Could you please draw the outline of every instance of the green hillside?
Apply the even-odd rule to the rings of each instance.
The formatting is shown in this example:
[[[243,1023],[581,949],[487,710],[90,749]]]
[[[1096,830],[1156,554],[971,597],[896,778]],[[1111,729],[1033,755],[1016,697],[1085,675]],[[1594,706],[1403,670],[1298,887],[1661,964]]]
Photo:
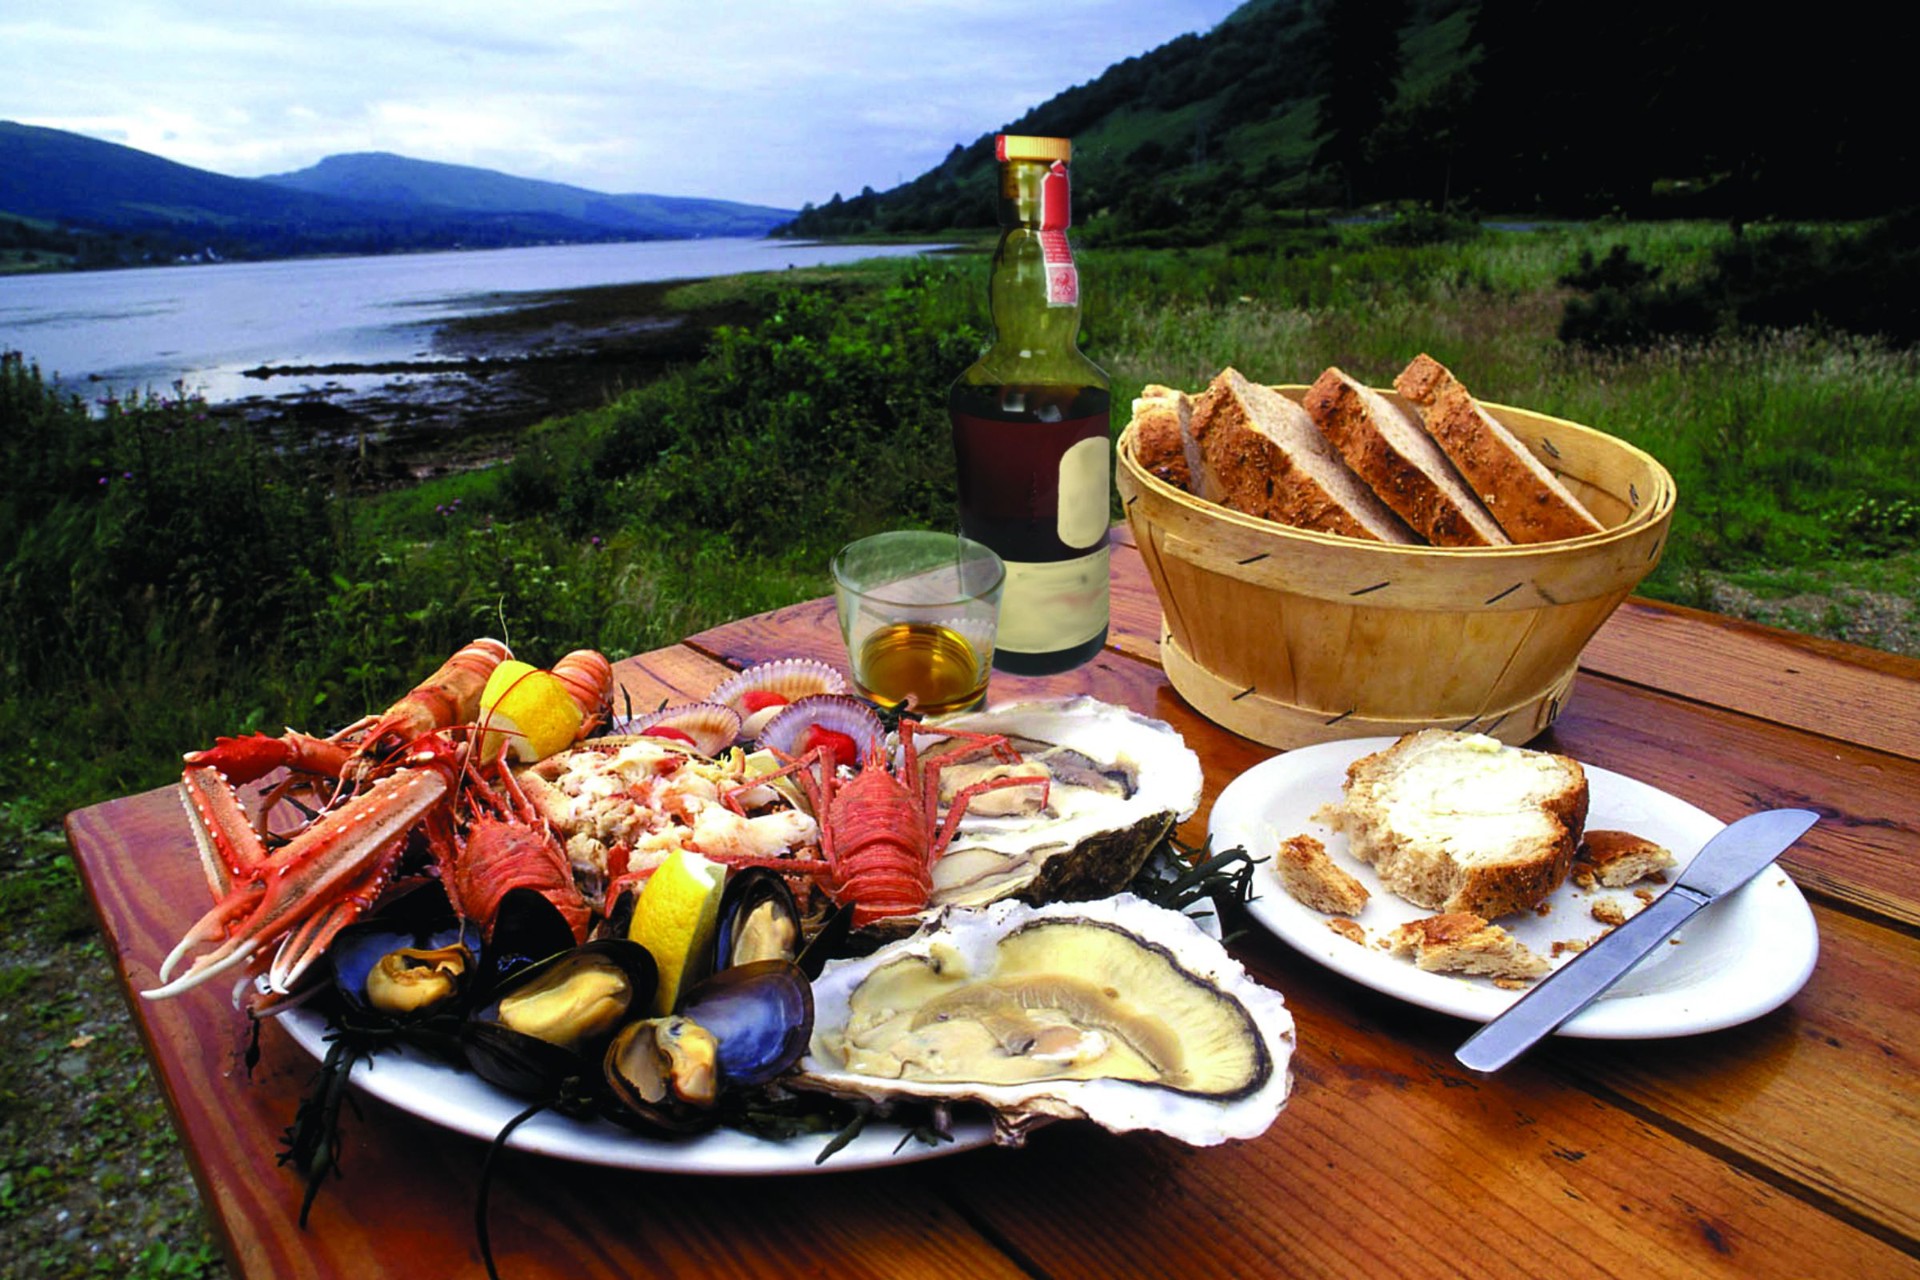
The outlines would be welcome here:
[[[1075,222],[1099,243],[1194,243],[1231,239],[1287,210],[1355,209],[1401,201],[1458,212],[1575,216],[1850,217],[1883,213],[1910,201],[1902,176],[1914,144],[1907,136],[1865,146],[1866,131],[1908,115],[1892,42],[1853,39],[1838,17],[1796,37],[1657,0],[1621,0],[1601,14],[1527,0],[1250,0],[1210,33],[1183,36],[1064,91],[994,131],[1069,136],[1075,140]],[[901,187],[808,205],[788,229],[795,234],[923,233],[993,224],[992,135],[988,132]]]

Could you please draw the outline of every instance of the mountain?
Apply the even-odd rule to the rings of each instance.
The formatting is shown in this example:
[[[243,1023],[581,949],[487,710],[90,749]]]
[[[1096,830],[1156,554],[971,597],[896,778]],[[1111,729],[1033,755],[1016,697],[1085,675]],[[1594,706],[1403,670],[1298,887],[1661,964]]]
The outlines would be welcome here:
[[[544,214],[637,237],[760,236],[794,216],[792,211],[718,200],[637,194],[609,195],[564,184],[520,178],[481,168],[410,159],[385,152],[333,155],[302,171],[265,177],[261,181],[282,188],[394,207],[496,214]]]
[[[13,244],[87,266],[123,265],[189,256],[276,257],[320,252],[375,253],[393,250],[726,235],[757,236],[791,215],[788,211],[718,201],[637,195],[606,195],[474,169],[382,156],[343,156],[274,180],[232,178],[179,164],[135,149],[59,130],[0,121],[0,251]]]
[[[1672,5],[1671,0],[1616,0],[1603,12],[1533,0],[1250,0],[1209,32],[1182,36],[1058,94],[995,131],[1073,138],[1075,223],[1092,243],[1193,243],[1236,239],[1286,210],[1326,210],[1405,202],[1446,210],[1578,216],[1847,217],[1881,214],[1913,202],[1906,186],[1915,131],[1886,127],[1911,116],[1899,41],[1858,39],[1850,20],[1828,19],[1788,41],[1767,24],[1735,21],[1715,6]],[[935,233],[994,225],[993,133],[986,133],[902,186],[808,205],[783,234]]]

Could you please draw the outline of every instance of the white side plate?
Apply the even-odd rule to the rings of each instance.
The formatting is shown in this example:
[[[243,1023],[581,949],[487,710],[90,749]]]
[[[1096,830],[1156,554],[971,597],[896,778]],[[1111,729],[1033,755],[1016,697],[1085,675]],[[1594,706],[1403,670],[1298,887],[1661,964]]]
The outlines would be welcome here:
[[[1330,930],[1327,917],[1287,895],[1269,861],[1256,868],[1251,913],[1262,925],[1306,956],[1366,986],[1423,1007],[1480,1022],[1490,1021],[1524,993],[1500,989],[1487,979],[1426,972],[1372,944],[1401,923],[1434,914],[1383,890],[1372,868],[1348,854],[1346,839],[1313,817],[1323,805],[1340,800],[1348,764],[1395,741],[1381,737],[1323,743],[1294,750],[1258,765],[1230,783],[1214,805],[1209,826],[1216,851],[1243,844],[1255,858],[1270,858],[1283,838],[1305,832],[1322,839],[1334,861],[1365,884],[1372,896],[1358,920],[1370,937],[1364,947]],[[1706,1032],[1742,1023],[1774,1009],[1798,992],[1811,973],[1819,950],[1816,925],[1803,895],[1777,864],[1694,919],[1604,996],[1558,1030],[1560,1035],[1600,1039],[1656,1038]],[[1590,790],[1589,829],[1625,829],[1672,850],[1679,864],[1670,880],[1724,824],[1698,808],[1647,784],[1592,766],[1585,766]],[[1548,898],[1548,914],[1524,913],[1498,921],[1530,949],[1557,966],[1572,956],[1551,957],[1554,941],[1594,940],[1605,928],[1589,914],[1595,899],[1612,897],[1630,917],[1642,907],[1633,888],[1581,890],[1570,881]]]

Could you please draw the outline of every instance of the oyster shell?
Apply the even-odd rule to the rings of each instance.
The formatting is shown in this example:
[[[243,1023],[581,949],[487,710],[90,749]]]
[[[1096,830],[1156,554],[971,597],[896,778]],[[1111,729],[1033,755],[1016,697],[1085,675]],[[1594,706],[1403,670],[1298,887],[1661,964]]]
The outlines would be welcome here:
[[[1184,916],[1128,894],[1099,901],[1034,907],[1006,900],[981,910],[953,909],[912,937],[889,944],[867,957],[829,963],[814,985],[815,1027],[795,1085],[883,1103],[909,1098],[932,1103],[977,1102],[992,1108],[1000,1141],[1015,1145],[1042,1119],[1085,1117],[1115,1132],[1150,1128],[1198,1146],[1257,1136],[1274,1121],[1289,1095],[1293,1021],[1279,994],[1255,983],[1225,949]]]
[[[1012,705],[945,719],[933,726],[1005,735],[1026,760],[1022,766],[997,766],[991,761],[942,770],[942,807],[962,787],[1002,769],[1029,773],[1043,764],[1051,778],[1046,807],[1036,811],[1037,788],[1012,787],[984,794],[970,809],[943,857],[933,866],[932,906],[979,906],[1011,896],[1032,903],[1108,896],[1129,884],[1154,846],[1197,809],[1203,788],[1200,760],[1170,725],[1088,696]],[[926,753],[937,758],[939,745]]]

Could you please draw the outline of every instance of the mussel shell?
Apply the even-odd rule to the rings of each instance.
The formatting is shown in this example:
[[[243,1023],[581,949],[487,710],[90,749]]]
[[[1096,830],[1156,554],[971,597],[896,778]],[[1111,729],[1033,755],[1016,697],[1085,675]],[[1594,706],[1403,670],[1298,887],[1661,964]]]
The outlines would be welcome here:
[[[717,1054],[706,1032],[681,1015],[637,1021],[621,1029],[608,1046],[602,1060],[603,1082],[610,1102],[606,1113],[615,1121],[671,1135],[691,1134],[713,1126],[720,1116],[713,1103],[717,1095],[717,1075],[710,1062]],[[683,1095],[690,1093],[708,1095],[704,1103]],[[690,1084],[687,1075],[701,1077]]]
[[[767,959],[795,960],[804,944],[801,913],[787,879],[768,867],[748,867],[730,872],[719,906],[712,968],[715,973],[740,964]]]
[[[622,1029],[609,1046],[602,1062],[606,1087],[618,1106],[615,1119],[671,1133],[693,1132],[716,1121],[716,1104],[728,1091],[765,1084],[790,1070],[803,1054],[811,1036],[813,1017],[811,984],[795,965],[778,959],[738,966],[713,975],[691,991],[677,1016],[639,1021]]]
[[[718,1042],[718,1066],[722,1088],[761,1085],[786,1072],[801,1058],[812,1032],[813,1006],[811,985],[803,972],[790,961],[766,960],[736,966],[712,975],[693,989],[682,1002],[681,1014],[710,1032]]]
[[[356,1016],[400,1022],[412,1021],[453,1009],[476,988],[479,968],[479,938],[473,925],[457,925],[442,898],[438,911],[407,910],[392,916],[382,916],[344,928],[327,949],[334,989],[347,1010]],[[435,998],[407,1012],[381,1008],[368,993],[369,980],[384,959],[399,952],[446,952],[452,980]]]
[[[463,1026],[460,1038],[470,1066],[480,1077],[512,1093],[538,1097],[550,1096],[571,1081],[595,1079],[600,1052],[621,1024],[629,1021],[651,1001],[658,974],[650,952],[630,940],[605,938],[564,951],[520,970],[497,984]],[[579,1015],[592,1019],[589,1027],[553,1027],[554,1019],[543,1020],[548,1035],[530,1033],[525,1023],[517,1028],[503,1021],[502,1006],[548,986],[563,987],[574,973],[617,974],[624,979],[624,993],[611,997],[596,980],[597,997]],[[562,1025],[569,1014],[563,1003],[556,1018]]]

